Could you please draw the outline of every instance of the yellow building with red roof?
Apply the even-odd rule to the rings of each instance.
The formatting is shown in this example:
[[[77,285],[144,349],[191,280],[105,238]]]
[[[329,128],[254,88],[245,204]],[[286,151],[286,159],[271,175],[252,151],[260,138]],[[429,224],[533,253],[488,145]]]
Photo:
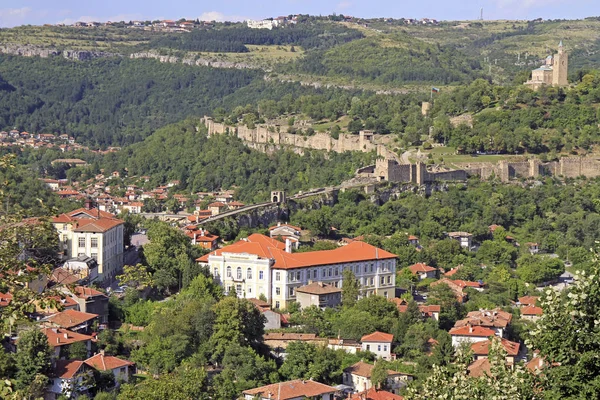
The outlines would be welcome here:
[[[322,282],[341,288],[343,271],[347,269],[352,271],[360,283],[362,296],[378,294],[390,298],[394,297],[395,289],[396,255],[361,241],[355,241],[338,249],[298,253],[291,253],[284,243],[260,234],[252,234],[247,238],[207,254],[196,261],[207,266],[215,278],[224,288],[227,293],[235,289],[239,297],[254,298],[264,295],[275,308],[284,308],[291,302],[296,301],[296,289],[312,282]]]

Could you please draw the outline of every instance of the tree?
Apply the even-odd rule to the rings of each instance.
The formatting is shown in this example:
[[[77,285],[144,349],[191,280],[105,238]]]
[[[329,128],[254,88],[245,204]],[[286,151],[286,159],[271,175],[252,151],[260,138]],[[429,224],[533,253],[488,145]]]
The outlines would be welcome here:
[[[121,390],[118,396],[118,400],[187,400],[192,399],[205,400],[209,399],[208,386],[208,376],[204,369],[186,365],[183,365],[173,373],[162,375],[157,379],[149,378],[136,385],[132,384],[128,384],[122,385]]]
[[[135,266],[125,265],[123,268],[123,274],[116,277],[121,284],[129,286],[136,289],[142,290],[146,287],[150,287],[154,285],[151,274],[148,272],[147,267],[140,264],[136,264]]]
[[[360,291],[360,284],[353,272],[349,269],[345,269],[343,272],[342,293],[342,302],[343,306],[348,307],[352,307],[356,304]]]
[[[446,283],[441,283],[430,288],[429,296],[427,302],[429,304],[433,304],[440,305],[440,315],[439,324],[441,329],[450,329],[458,319],[462,318],[463,309],[461,305],[457,300],[456,294],[454,292]]]
[[[598,398],[600,394],[600,361],[597,356],[600,352],[600,330],[598,322],[600,318],[600,282],[599,278],[600,266],[596,258],[590,273],[581,272],[575,275],[573,286],[562,292],[556,292],[550,289],[545,290],[540,301],[543,314],[530,333],[530,339],[526,342],[528,347],[539,350],[539,355],[545,362],[546,367],[543,372],[544,394],[546,398],[578,399],[583,398]]]
[[[87,345],[83,342],[76,342],[68,346],[68,358],[70,359],[79,360],[83,360],[87,359],[88,355]]]
[[[454,358],[454,348],[452,344],[451,336],[445,331],[440,331],[437,337],[437,344],[433,345],[433,350],[431,358],[432,364],[435,365],[444,366],[452,362]]]
[[[389,368],[388,363],[384,360],[376,360],[375,364],[371,372],[371,382],[373,387],[377,389],[382,389],[382,390],[387,388],[387,381],[389,372]]]
[[[18,350],[15,357],[17,371],[15,376],[18,389],[24,389],[34,382],[36,375],[40,374],[42,375],[46,374],[50,371],[52,351],[49,345],[46,335],[39,330],[33,329],[22,333],[18,345]]]

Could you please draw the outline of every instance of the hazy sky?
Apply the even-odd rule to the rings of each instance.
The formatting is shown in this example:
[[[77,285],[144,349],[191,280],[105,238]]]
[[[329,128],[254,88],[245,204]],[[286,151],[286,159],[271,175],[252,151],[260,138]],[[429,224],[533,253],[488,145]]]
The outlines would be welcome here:
[[[480,9],[484,8],[484,19],[534,19],[540,17],[547,19],[566,18],[571,19],[600,15],[600,0],[386,0],[222,0],[218,1],[188,0],[0,0],[0,27],[9,27],[23,24],[70,23],[77,21],[111,21],[145,19],[177,19],[181,17],[209,20],[229,20],[258,19],[274,16],[300,13],[313,15],[337,13],[365,17],[399,17],[421,18],[426,17],[444,20],[461,20],[478,18]]]

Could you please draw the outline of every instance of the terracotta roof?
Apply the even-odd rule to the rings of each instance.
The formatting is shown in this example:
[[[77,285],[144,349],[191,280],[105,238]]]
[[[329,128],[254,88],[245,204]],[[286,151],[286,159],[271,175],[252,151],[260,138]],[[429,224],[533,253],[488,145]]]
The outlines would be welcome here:
[[[384,342],[391,343],[393,340],[393,336],[394,335],[377,331],[376,332],[366,335],[361,338],[361,342]]]
[[[77,297],[84,298],[94,297],[98,296],[102,296],[107,297],[106,294],[103,293],[95,289],[87,287],[88,286],[78,286],[74,288],[74,293]]]
[[[501,338],[501,345],[506,351],[509,356],[517,356],[519,352],[520,347],[520,343],[507,340],[508,339]],[[488,355],[490,347],[491,342],[489,339],[484,341],[473,343],[471,346],[474,355]]]
[[[115,227],[124,223],[122,220],[102,218],[97,220],[91,219],[79,219],[76,227],[73,231],[80,232],[87,232],[96,233],[105,232]]]
[[[55,301],[63,307],[68,307],[77,306],[78,304],[75,300],[70,297],[66,296],[63,297],[59,296],[52,296],[47,298],[47,300],[53,300]]]
[[[124,223],[124,221],[116,218],[113,214],[96,209],[91,209],[81,208],[68,213],[62,214],[53,218],[52,223],[71,223],[75,224],[74,230],[78,232],[104,232],[114,227]]]
[[[270,304],[267,302],[263,301],[259,299],[253,298],[248,298],[247,300],[252,303],[256,306],[260,308],[270,308]]]
[[[396,258],[396,255],[363,242],[357,241],[351,243],[346,246],[337,249],[299,253],[289,253],[285,252],[285,244],[260,234],[252,234],[247,239],[239,241],[233,244],[217,250],[200,257],[197,261],[207,262],[210,256],[219,256],[225,253],[252,254],[264,259],[271,259],[275,260],[273,269],[290,269],[314,266],[317,265],[326,265],[382,259],[391,259]]]
[[[482,310],[469,312],[465,318],[456,322],[454,327],[459,327],[468,325],[501,328],[506,328],[512,320],[512,314],[501,310],[498,308],[493,310]]]
[[[94,319],[99,316],[96,314],[87,313],[71,309],[69,309],[53,315],[46,320],[63,328],[72,328]]]
[[[74,377],[81,368],[85,362],[78,360],[56,360],[55,367],[52,374],[54,377],[58,377],[64,379],[70,379]]]
[[[54,284],[61,285],[69,285],[77,282],[81,279],[79,277],[65,269],[61,267],[52,270],[51,280]]]
[[[214,202],[210,204],[206,207],[212,208],[217,207],[219,208],[224,207],[227,205],[221,202]]]
[[[99,353],[83,361],[88,365],[93,368],[100,371],[105,371],[112,370],[123,367],[134,365],[134,363],[130,361],[121,359],[113,356],[109,356]]]
[[[13,297],[11,293],[1,293],[0,291],[0,307],[4,307],[9,305]]]
[[[269,230],[273,230],[278,228],[287,227],[291,228],[292,229],[298,231],[300,231],[303,230],[299,227],[288,224],[279,224],[281,225],[277,225],[270,227],[269,226]]]
[[[241,202],[237,201],[232,201],[234,202],[229,203],[229,206],[234,206],[241,207],[245,206],[245,204]]]
[[[448,235],[449,237],[454,238],[467,237],[471,237],[472,235],[471,233],[465,232],[449,232]]]
[[[422,313],[427,314],[437,313],[441,312],[441,308],[440,305],[419,305],[419,309]]]
[[[539,296],[524,296],[517,299],[521,305],[535,306],[536,305],[538,300],[539,300]]]
[[[343,371],[349,373],[356,375],[364,377],[369,378],[371,377],[372,371],[375,365],[360,361],[347,368]],[[391,370],[388,370],[388,375],[411,375]]]
[[[417,263],[408,267],[410,271],[414,274],[420,273],[424,273],[436,271],[436,268],[429,266],[424,263]]]
[[[468,287],[477,288],[483,288],[485,285],[485,283],[476,282],[460,280],[453,280],[452,282],[456,285],[462,288]]]
[[[314,282],[309,284],[295,289],[296,292],[299,292],[318,295],[322,294],[341,293],[342,291],[341,289],[329,284],[325,284],[321,282]]]
[[[50,346],[53,347],[68,345],[76,342],[80,342],[89,340],[93,340],[95,339],[91,336],[78,333],[65,329],[61,328],[45,328],[41,331],[47,336]]]
[[[244,391],[243,392],[244,395],[254,396],[258,396],[272,400],[283,400],[297,398],[310,398],[334,393],[338,390],[333,387],[310,380],[301,380],[296,380],[268,385],[261,387]]]
[[[276,340],[299,341],[305,341],[316,340],[320,339],[315,334],[299,333],[288,333],[271,332],[263,334],[263,340]]]
[[[521,309],[521,315],[532,315],[539,316],[543,315],[543,311],[542,308],[535,306],[526,306],[522,308]]]
[[[408,238],[409,242],[411,240],[419,240],[419,238],[418,237],[413,235],[409,235]]]
[[[452,276],[458,272],[460,268],[459,266],[456,267],[451,269],[451,270],[444,273],[444,276],[448,277]]]
[[[496,335],[493,330],[480,326],[463,326],[459,327],[452,328],[449,332],[450,335],[457,336],[463,336],[484,337],[488,337]]]
[[[485,375],[489,375],[491,371],[491,365],[488,358],[482,358],[475,361],[468,366],[468,372],[469,376],[474,377],[480,377]]]
[[[403,397],[383,390],[379,390],[374,388],[369,389],[369,390],[361,392],[355,394],[350,397],[350,400],[403,400]]]

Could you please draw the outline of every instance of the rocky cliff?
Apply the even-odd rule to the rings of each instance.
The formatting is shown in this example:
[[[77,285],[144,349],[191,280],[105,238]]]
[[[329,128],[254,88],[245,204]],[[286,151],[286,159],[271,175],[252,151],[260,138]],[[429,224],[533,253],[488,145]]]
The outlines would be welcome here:
[[[28,57],[32,57],[36,56],[46,58],[53,56],[61,56],[67,59],[83,61],[99,58],[113,57],[122,56],[119,54],[99,51],[79,50],[61,50],[54,48],[47,48],[30,45],[4,44],[0,46],[0,53]]]

